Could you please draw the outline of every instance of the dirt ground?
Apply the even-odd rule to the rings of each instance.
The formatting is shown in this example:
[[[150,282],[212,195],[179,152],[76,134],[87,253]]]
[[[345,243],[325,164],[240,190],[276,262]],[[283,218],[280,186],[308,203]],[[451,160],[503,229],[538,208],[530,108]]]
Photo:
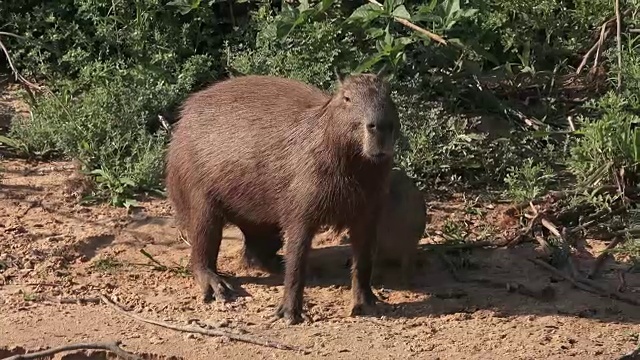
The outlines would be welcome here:
[[[347,359],[358,358],[394,359],[401,358],[440,359],[616,359],[638,346],[640,308],[616,300],[584,292],[525,259],[536,257],[536,248],[528,243],[513,249],[476,249],[466,256],[467,264],[458,275],[476,281],[457,281],[433,250],[423,249],[414,287],[404,290],[394,282],[398,274],[391,268],[373,287],[383,301],[376,316],[350,318],[345,315],[350,301],[348,259],[350,249],[320,235],[315,241],[305,296],[307,312],[312,321],[293,326],[272,319],[282,292],[282,278],[243,268],[238,258],[243,238],[235,228],[226,229],[219,261],[222,272],[232,275],[249,295],[226,304],[201,302],[199,289],[186,270],[190,246],[178,238],[166,199],[141,200],[141,209],[132,212],[104,205],[83,207],[68,190],[74,166],[67,162],[29,163],[23,160],[0,158],[0,358],[69,343],[121,340],[123,348],[149,359],[216,359],[221,358],[276,359],[321,358]],[[468,223],[472,232],[490,228],[501,230],[514,225],[514,220],[502,215],[505,206],[488,204],[479,206],[484,215],[470,213],[464,200],[457,197],[447,202],[429,202],[430,222],[424,244],[439,240],[439,230],[446,219]],[[54,299],[94,298],[103,293],[136,315],[180,325],[200,324],[305,348],[306,353],[276,349],[232,341],[227,338],[189,334],[139,322],[101,304],[62,303]],[[586,273],[606,243],[589,241],[586,251],[575,256],[578,269]],[[608,260],[597,282],[615,291],[619,284],[618,269],[624,265]],[[640,274],[627,274],[625,295],[639,300]],[[116,358],[99,351],[81,351],[54,359],[97,359]],[[528,296],[513,290],[519,284],[547,296]],[[141,250],[166,267],[159,270]]]

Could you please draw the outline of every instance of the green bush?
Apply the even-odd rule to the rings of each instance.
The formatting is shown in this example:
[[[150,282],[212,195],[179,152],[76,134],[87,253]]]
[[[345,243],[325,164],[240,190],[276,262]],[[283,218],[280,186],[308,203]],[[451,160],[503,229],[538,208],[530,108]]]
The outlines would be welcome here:
[[[522,165],[509,167],[508,172],[504,180],[507,186],[506,192],[509,198],[517,202],[529,201],[543,194],[547,189],[554,175],[550,168],[542,164],[534,164],[533,159],[529,158]]]
[[[451,113],[444,109],[442,103],[427,100],[418,89],[411,90],[411,84],[404,83],[396,87],[404,90],[394,92],[394,99],[398,106],[403,134],[398,144],[398,152],[397,161],[418,184],[421,188],[427,188],[439,183],[476,185],[481,184],[502,185],[511,167],[520,165],[524,159],[532,158],[547,167],[554,165],[561,153],[551,141],[545,142],[535,139],[531,135],[512,133],[510,137],[495,138],[473,130],[479,118]]]
[[[578,132],[581,136],[576,142],[571,151],[571,157],[568,163],[570,169],[586,187],[613,181],[613,174],[624,168],[625,178],[637,183],[640,160],[640,116],[627,110],[629,103],[625,97],[611,92],[595,103],[595,107],[601,114],[600,118],[592,121],[585,121],[582,128]],[[636,112],[640,107],[636,107]]]
[[[162,159],[168,136],[161,131],[153,133],[158,115],[172,110],[188,93],[226,72],[233,74],[265,74],[291,77],[329,90],[336,83],[334,68],[343,73],[380,68],[384,63],[393,72],[394,97],[398,105],[404,134],[398,146],[398,162],[424,188],[440,183],[505,183],[510,186],[511,196],[528,198],[541,190],[534,175],[562,160],[565,152],[552,137],[535,138],[529,133],[515,132],[500,140],[472,131],[479,117],[464,114],[462,110],[479,114],[490,112],[509,118],[509,96],[490,90],[510,82],[518,89],[517,73],[528,72],[533,82],[539,71],[554,75],[566,64],[576,65],[594,40],[589,37],[614,11],[609,0],[543,0],[539,2],[500,0],[384,1],[384,8],[341,1],[304,2],[295,8],[284,1],[281,9],[264,3],[245,22],[244,13],[236,14],[231,27],[227,3],[147,0],[108,2],[87,0],[37,1],[5,1],[0,6],[1,30],[25,36],[27,41],[3,36],[17,67],[26,75],[44,81],[55,94],[38,98],[32,118],[17,120],[9,133],[15,147],[32,154],[49,154],[53,152],[80,160],[98,185],[98,194],[119,205],[128,204],[135,193],[161,187]],[[625,36],[624,78],[627,91],[622,97],[606,96],[582,120],[582,135],[571,152],[570,170],[584,180],[606,164],[637,172],[637,115],[640,108],[640,60],[635,39]],[[400,15],[449,39],[449,46],[441,46],[392,20],[391,15]],[[534,97],[552,104],[554,95],[541,86]],[[606,65],[616,63],[611,50],[604,50]],[[522,111],[539,111],[527,104]]]
[[[166,135],[161,132],[153,134],[148,131],[149,123],[157,120],[157,116],[164,110],[178,103],[194,85],[201,71],[210,66],[210,60],[202,55],[190,59],[183,67],[181,73],[173,77],[141,68],[126,69],[122,70],[99,63],[84,69],[77,82],[62,84],[59,94],[40,98],[33,110],[33,118],[19,119],[13,125],[9,135],[32,153],[43,153],[54,150],[80,161],[88,173],[95,175],[102,195],[108,196],[116,205],[121,205],[137,191],[157,189],[161,183]],[[82,84],[84,91],[78,94],[72,86]],[[94,74],[93,83],[89,84],[90,74]]]
[[[15,64],[25,75],[55,81],[62,79],[72,79],[88,68],[95,68],[95,63],[116,64],[121,68],[140,66],[170,73],[181,67],[191,56],[207,54],[215,58],[222,41],[222,24],[213,6],[199,6],[183,16],[175,7],[167,5],[165,1],[153,0],[120,1],[72,0],[52,1],[27,0],[23,1],[4,1],[0,6],[1,30],[24,36],[27,41],[8,37],[3,40],[10,50]]]
[[[296,79],[326,89],[331,88],[336,82],[335,70],[352,70],[363,58],[362,54],[355,44],[353,36],[341,28],[339,19],[328,19],[324,21],[307,21],[297,26],[288,37],[282,39],[277,35],[280,16],[271,14],[269,6],[264,6],[259,9],[253,17],[244,38],[232,43],[228,41],[225,48],[227,56],[228,67],[234,72],[242,74],[252,74],[282,76]]]

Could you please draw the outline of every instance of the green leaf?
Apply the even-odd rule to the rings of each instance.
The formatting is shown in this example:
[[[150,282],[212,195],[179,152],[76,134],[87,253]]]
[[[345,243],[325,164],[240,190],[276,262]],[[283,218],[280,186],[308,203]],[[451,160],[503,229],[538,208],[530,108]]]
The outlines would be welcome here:
[[[131,207],[139,207],[139,202],[133,199],[125,199],[122,203],[123,206],[128,209]]]
[[[395,17],[411,20],[411,16],[404,5],[400,5],[394,9],[392,15]]]
[[[370,27],[366,29],[365,32],[370,38],[376,39],[382,37],[384,34],[384,30],[380,28],[374,27]]]
[[[390,28],[390,24],[388,23],[385,29],[385,33],[384,42],[385,48],[386,48],[390,47],[393,43],[393,36],[391,35]]]
[[[460,1],[458,0],[448,0],[442,4],[447,7],[446,8],[446,18],[450,18],[456,13],[460,10]]]
[[[418,13],[421,14],[425,15],[430,13],[436,8],[437,4],[437,0],[431,0],[428,5],[423,5],[418,8]]]
[[[8,146],[14,148],[19,148],[20,146],[20,142],[16,140],[9,138],[5,136],[0,135],[0,143]]]
[[[282,39],[286,38],[293,29],[295,26],[295,22],[283,21],[281,21],[277,23],[276,28],[276,35],[278,39]]]
[[[381,54],[376,54],[366,60],[357,67],[354,72],[357,73],[361,73],[368,70],[374,65],[381,61],[383,59],[383,55]]]
[[[317,5],[318,7],[318,11],[320,12],[324,12],[330,8],[335,2],[335,0],[323,0]]]
[[[388,15],[391,15],[393,10],[397,5],[397,1],[395,0],[385,0],[383,4],[383,12]]]
[[[136,185],[134,181],[129,178],[125,177],[123,177],[119,179],[120,183],[127,185],[131,187],[135,187]]]
[[[364,5],[363,5],[358,8],[349,16],[348,21],[353,21],[367,23],[378,17],[383,14],[383,11],[376,5],[369,3]]]
[[[403,45],[401,46],[403,47],[416,41],[417,40],[413,37],[408,36],[406,37],[400,37],[395,39],[395,43]]]

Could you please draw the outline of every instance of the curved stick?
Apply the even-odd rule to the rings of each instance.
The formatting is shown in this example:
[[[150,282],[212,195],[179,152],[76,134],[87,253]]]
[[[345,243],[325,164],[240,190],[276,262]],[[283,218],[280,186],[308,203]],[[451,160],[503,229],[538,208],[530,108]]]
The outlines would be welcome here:
[[[61,352],[77,350],[105,350],[115,354],[122,359],[131,360],[143,360],[141,357],[127,352],[120,348],[121,341],[114,341],[116,342],[96,343],[79,343],[66,345],[53,348],[28,354],[24,354],[16,355],[3,359],[4,360],[37,359],[53,355]]]
[[[197,327],[173,325],[162,321],[144,318],[125,310],[102,294],[99,296],[103,303],[120,313],[139,321],[150,324],[182,332],[197,333],[210,336],[223,336],[233,340],[268,347],[284,350],[304,351],[303,350],[292,346],[268,340],[259,339],[253,336],[237,334],[220,330],[206,329]]]

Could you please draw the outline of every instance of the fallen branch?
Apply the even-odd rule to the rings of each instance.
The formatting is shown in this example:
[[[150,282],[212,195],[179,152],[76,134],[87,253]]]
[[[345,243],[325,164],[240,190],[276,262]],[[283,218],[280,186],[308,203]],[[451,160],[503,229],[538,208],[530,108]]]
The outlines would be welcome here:
[[[549,286],[546,286],[541,289],[531,289],[523,284],[515,282],[504,282],[483,278],[474,278],[464,279],[464,282],[472,282],[482,284],[492,288],[501,289],[505,289],[511,293],[516,293],[543,301],[551,301],[555,296],[555,292],[553,288]]]
[[[459,250],[479,248],[492,247],[498,247],[503,245],[498,244],[488,241],[476,241],[474,242],[470,242],[451,244],[424,244],[419,246],[424,249],[435,250],[445,250],[443,251],[452,250]]]
[[[425,29],[416,25],[405,19],[398,17],[394,16],[394,20],[399,23],[403,24],[403,25],[421,33],[433,40],[444,45],[448,45],[447,44],[446,40],[440,36]],[[384,6],[376,0],[367,0],[367,1],[380,7]]]
[[[615,248],[618,244],[624,240],[622,237],[617,237],[612,240],[602,252],[596,257],[595,261],[591,270],[587,276],[588,279],[593,279],[606,259],[609,255],[611,250]]]
[[[116,354],[118,357],[129,360],[143,360],[141,357],[127,352],[120,348],[121,341],[114,341],[116,342],[94,343],[83,343],[71,344],[53,348],[28,354],[15,355],[4,359],[5,360],[35,359],[47,357],[62,352],[77,350],[105,350]]]
[[[504,289],[511,293],[516,293],[544,301],[549,301],[555,297],[555,292],[552,287],[547,286],[542,289],[538,290],[531,289],[523,284],[515,282],[503,282],[490,279],[473,277],[471,278],[465,278],[459,275],[455,267],[447,256],[441,252],[436,252],[445,265],[452,276],[457,282],[466,283],[478,283],[493,288],[500,289]]]
[[[626,285],[625,272],[620,270],[616,273],[618,273],[618,276],[619,284],[617,288],[617,291],[622,293],[623,292],[626,290]]]
[[[274,341],[261,339],[248,335],[235,334],[230,332],[220,330],[206,329],[197,327],[173,325],[166,322],[144,318],[128,311],[124,309],[103,295],[100,296],[101,301],[114,310],[133,319],[146,323],[178,331],[192,333],[196,333],[209,336],[219,336],[226,337],[232,340],[268,347],[283,350],[290,350],[306,352],[305,350],[293,346],[280,343]]]
[[[555,236],[560,239],[563,251],[567,254],[567,263],[571,273],[572,278],[578,278],[578,272],[572,257],[570,245],[566,239],[566,231],[565,227],[561,233],[556,226],[550,221],[545,218],[541,218],[541,224],[551,232]]]
[[[576,70],[576,74],[580,74],[583,69],[588,61],[590,56],[597,50],[599,54],[599,52],[603,42],[607,38],[610,31],[609,29],[606,29],[601,35],[600,37],[584,56],[580,64]],[[597,54],[594,63],[594,67],[597,66],[598,56]],[[603,26],[603,31],[606,27],[606,22]]]
[[[540,213],[537,213],[534,217],[529,223],[525,230],[513,239],[507,243],[507,247],[512,247],[521,243],[524,238],[529,235],[532,231],[534,226],[539,222],[541,215]]]
[[[528,258],[528,260],[546,269],[555,275],[569,281],[574,287],[600,296],[610,298],[636,306],[640,306],[640,301],[622,296],[615,293],[600,288],[592,282],[586,279],[574,279],[551,265],[541,260]]]
[[[100,298],[62,298],[45,297],[41,300],[47,302],[51,302],[61,304],[88,304],[86,303],[100,304],[101,300]]]
[[[35,84],[30,82],[22,76],[14,65],[8,50],[2,41],[0,39],[0,48],[3,52],[7,60],[7,63],[14,75],[15,79],[21,83],[27,92],[31,100],[35,102],[35,97],[31,89],[41,90],[41,87]],[[8,35],[20,38],[19,36],[11,33],[1,32],[0,36],[4,35]]]

